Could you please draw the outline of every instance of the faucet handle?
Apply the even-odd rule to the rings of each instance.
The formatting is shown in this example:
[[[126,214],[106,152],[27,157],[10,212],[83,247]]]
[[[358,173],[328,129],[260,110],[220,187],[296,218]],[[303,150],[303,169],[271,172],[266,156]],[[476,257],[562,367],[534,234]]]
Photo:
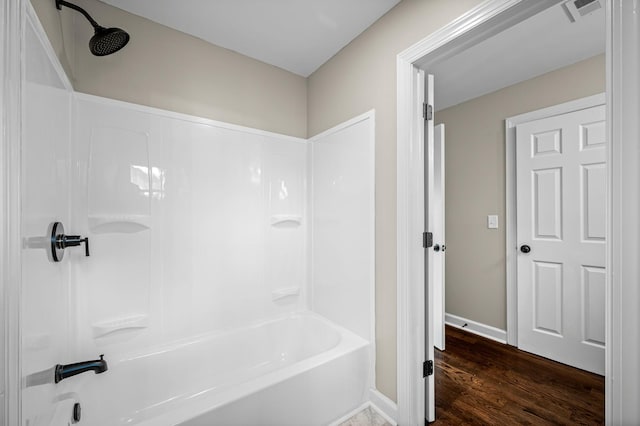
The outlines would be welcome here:
[[[49,256],[52,261],[57,262],[62,260],[64,253],[64,248],[78,246],[84,243],[85,247],[85,256],[90,256],[89,245],[89,241],[88,237],[83,238],[79,235],[66,235],[64,232],[64,228],[61,222],[55,222],[50,225],[50,236],[51,244]]]
[[[85,244],[85,256],[88,257],[90,256],[89,247],[89,241],[88,237],[84,237],[86,238],[80,240],[80,242]]]

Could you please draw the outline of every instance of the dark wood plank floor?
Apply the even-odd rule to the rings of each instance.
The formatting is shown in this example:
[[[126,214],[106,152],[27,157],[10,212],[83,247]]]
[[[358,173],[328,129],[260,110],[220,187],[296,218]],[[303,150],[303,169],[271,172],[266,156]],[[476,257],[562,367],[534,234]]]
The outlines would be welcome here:
[[[589,425],[604,424],[604,381],[603,377],[548,360],[461,330],[446,326],[446,349],[443,353],[436,350],[435,372],[436,388],[436,422],[431,425],[453,425],[470,424],[493,425]]]

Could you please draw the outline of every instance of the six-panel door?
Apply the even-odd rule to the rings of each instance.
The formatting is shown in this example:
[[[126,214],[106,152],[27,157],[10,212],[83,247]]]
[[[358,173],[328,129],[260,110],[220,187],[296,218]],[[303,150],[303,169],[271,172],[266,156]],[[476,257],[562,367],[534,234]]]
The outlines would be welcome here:
[[[604,374],[605,316],[606,146],[605,105],[586,109],[517,125],[517,213],[518,268],[518,348],[561,362],[600,374]]]

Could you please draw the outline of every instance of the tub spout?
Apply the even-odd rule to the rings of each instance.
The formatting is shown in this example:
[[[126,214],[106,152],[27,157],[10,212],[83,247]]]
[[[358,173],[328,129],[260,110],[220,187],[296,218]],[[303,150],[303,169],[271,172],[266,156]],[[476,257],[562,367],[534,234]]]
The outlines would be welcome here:
[[[107,371],[108,367],[107,362],[103,359],[104,355],[100,355],[100,360],[93,360],[70,364],[64,365],[59,364],[55,366],[54,381],[57,383],[66,378],[89,371],[93,371],[97,374]]]

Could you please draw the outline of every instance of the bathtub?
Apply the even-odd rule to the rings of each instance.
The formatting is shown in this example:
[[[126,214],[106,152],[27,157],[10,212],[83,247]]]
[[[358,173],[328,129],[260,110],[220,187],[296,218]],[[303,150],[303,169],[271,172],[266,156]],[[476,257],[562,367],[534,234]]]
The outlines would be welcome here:
[[[234,331],[203,336],[109,361],[109,370],[104,374],[84,378],[79,394],[82,406],[82,424],[96,426],[137,425],[143,426],[278,425],[327,425],[366,402],[370,384],[371,346],[368,341],[314,313],[304,312],[252,325]]]

